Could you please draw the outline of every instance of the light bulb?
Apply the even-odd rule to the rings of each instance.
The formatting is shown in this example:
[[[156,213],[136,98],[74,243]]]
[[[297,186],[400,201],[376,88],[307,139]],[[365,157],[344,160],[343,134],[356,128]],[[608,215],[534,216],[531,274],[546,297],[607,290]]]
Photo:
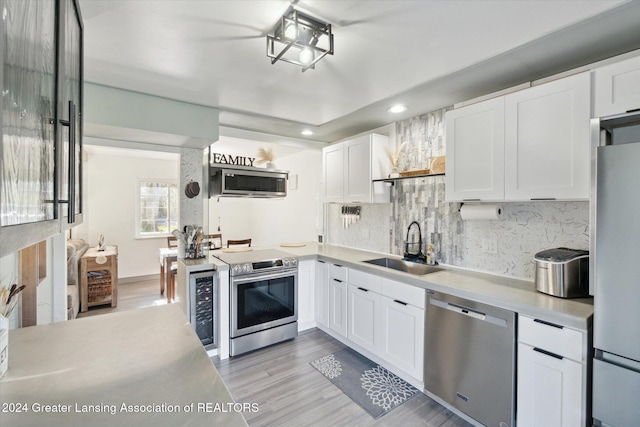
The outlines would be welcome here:
[[[289,23],[285,28],[284,34],[285,38],[292,40],[295,40],[297,37],[297,29],[295,24],[291,23]]]
[[[314,59],[314,55],[313,51],[309,48],[305,48],[301,50],[299,55],[299,59],[302,64],[306,65],[310,64],[313,60]]]

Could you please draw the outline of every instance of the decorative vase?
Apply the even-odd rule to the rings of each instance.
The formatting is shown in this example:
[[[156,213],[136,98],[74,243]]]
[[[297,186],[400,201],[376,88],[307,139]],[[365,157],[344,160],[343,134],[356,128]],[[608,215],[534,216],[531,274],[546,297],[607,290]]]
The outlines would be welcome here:
[[[0,378],[2,378],[6,372],[8,368],[8,350],[9,328],[9,321],[5,316],[0,315]]]
[[[268,161],[265,166],[268,169],[276,169],[276,166],[274,162]]]
[[[391,173],[389,174],[389,178],[399,178],[400,176],[398,167],[394,166],[392,169]]]

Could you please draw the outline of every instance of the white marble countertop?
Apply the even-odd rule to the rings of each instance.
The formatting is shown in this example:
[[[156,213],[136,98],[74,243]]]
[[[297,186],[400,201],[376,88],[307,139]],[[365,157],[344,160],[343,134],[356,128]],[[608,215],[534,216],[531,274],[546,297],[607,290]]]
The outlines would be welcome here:
[[[12,330],[9,336],[9,369],[0,382],[0,419],[5,426],[201,426],[205,425],[248,426],[241,413],[257,409],[248,402],[235,402],[178,305],[171,304],[77,319],[70,321]]]
[[[537,291],[533,282],[519,279],[471,271],[451,266],[438,266],[445,270],[422,276],[418,276],[362,262],[371,259],[383,257],[402,258],[397,256],[327,244],[318,244],[314,242],[305,242],[305,246],[297,247],[282,247],[278,246],[273,248],[298,256],[299,260],[319,258],[426,289],[442,292],[517,312],[579,329],[587,329],[591,327],[593,314],[593,298],[566,299],[549,296]],[[203,265],[214,265],[221,270],[229,268],[211,254],[208,259],[196,260],[186,260],[187,268],[197,268],[191,264],[196,263],[199,269]]]

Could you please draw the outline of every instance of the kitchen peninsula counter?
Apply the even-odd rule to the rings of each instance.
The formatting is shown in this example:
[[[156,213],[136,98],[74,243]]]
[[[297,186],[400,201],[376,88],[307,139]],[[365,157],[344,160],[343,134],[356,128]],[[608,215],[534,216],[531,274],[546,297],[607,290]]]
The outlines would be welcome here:
[[[113,313],[9,331],[9,369],[0,382],[0,419],[3,426],[105,426],[122,425],[153,426],[198,426],[205,425],[248,426],[241,413],[260,409],[249,403],[235,403],[228,390],[189,323],[176,303]]]

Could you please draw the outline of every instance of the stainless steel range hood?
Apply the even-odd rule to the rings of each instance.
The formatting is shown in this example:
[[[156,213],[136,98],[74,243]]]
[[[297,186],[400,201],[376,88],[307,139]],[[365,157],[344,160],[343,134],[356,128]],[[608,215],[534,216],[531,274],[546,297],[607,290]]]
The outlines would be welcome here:
[[[239,166],[224,164],[210,164],[210,171],[209,197],[242,197],[265,198],[282,198],[286,196],[287,190],[288,171],[244,166]]]

